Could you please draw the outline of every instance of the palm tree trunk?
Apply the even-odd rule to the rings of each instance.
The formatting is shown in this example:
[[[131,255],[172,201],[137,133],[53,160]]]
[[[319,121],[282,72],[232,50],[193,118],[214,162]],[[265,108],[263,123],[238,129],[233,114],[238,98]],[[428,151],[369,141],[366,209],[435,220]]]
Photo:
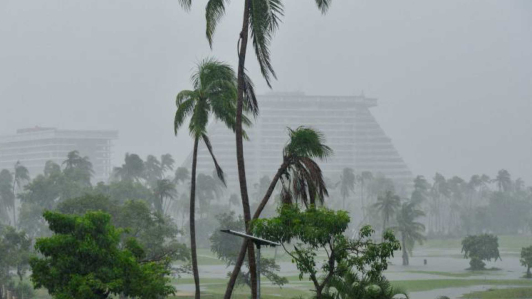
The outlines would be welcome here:
[[[244,218],[247,232],[249,233],[249,228],[251,217],[245,170],[242,128],[242,122],[243,102],[245,85],[244,81],[245,61],[247,49],[249,30],[249,18],[250,0],[246,0],[244,8],[242,30],[240,34],[240,47],[238,55],[239,62],[238,67],[238,89],[237,106],[235,132],[236,140],[237,164]],[[248,241],[248,255],[251,281],[252,297],[253,299],[257,299],[257,286],[256,263],[253,244]],[[234,286],[228,285],[224,299],[225,298],[229,299],[232,292]]]
[[[197,256],[196,237],[195,226],[195,199],[196,177],[197,156],[199,139],[197,136],[195,139],[194,146],[192,166],[191,184],[190,199],[190,213],[189,220],[190,226],[191,248],[191,254],[193,273],[195,285],[195,299],[200,299],[200,285],[198,265]]]
[[[242,265],[244,261],[246,254],[246,249],[250,244],[253,246],[252,242],[248,242],[248,239],[244,239],[244,241],[242,245],[229,281],[224,298],[225,299],[230,299],[239,273]],[[275,188],[281,176],[285,171],[289,165],[288,161],[285,161],[278,170],[276,174],[273,178],[268,188],[266,193],[254,214],[253,220],[258,219],[261,213],[265,207]]]
[[[409,258],[406,246],[405,238],[403,234],[404,233],[400,233],[402,234],[402,246],[403,252],[402,256],[403,262],[403,266],[408,266],[409,264]]]
[[[528,266],[527,269],[527,276],[525,277],[529,278],[532,278],[531,267],[532,266]]]
[[[16,179],[15,177],[13,184],[13,217],[13,227],[17,228],[16,217],[16,195],[15,191],[16,183]]]

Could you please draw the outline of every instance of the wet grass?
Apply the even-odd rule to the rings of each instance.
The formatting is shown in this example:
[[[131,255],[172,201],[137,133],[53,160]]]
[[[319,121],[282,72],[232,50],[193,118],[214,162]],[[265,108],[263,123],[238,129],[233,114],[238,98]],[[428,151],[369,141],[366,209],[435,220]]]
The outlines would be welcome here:
[[[528,298],[532,298],[532,286],[527,288],[520,288],[498,289],[492,289],[485,291],[474,292],[463,295],[463,298],[488,299],[498,299],[503,298],[507,299]]]
[[[456,278],[464,277],[468,277],[484,275],[495,275],[497,274],[491,271],[472,271],[456,273],[454,272],[450,272],[430,271],[422,271],[412,270],[410,271],[406,271],[409,273],[413,273],[424,274],[441,276],[450,277],[458,277]]]
[[[448,288],[459,287],[466,287],[478,285],[494,285],[517,286],[530,286],[530,281],[524,280],[492,280],[470,279],[430,279],[428,280],[413,280],[395,281],[391,281],[392,285],[402,287],[410,292],[425,291]]]

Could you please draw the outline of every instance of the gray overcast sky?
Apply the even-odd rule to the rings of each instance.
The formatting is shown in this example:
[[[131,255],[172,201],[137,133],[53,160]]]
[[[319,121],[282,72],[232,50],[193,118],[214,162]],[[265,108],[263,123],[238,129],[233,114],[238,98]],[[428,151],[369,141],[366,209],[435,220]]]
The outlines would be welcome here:
[[[272,45],[273,61],[279,80],[274,83],[274,91],[303,91],[308,94],[343,95],[364,94],[379,99],[379,106],[372,111],[414,173],[432,177],[435,171],[448,175],[468,176],[475,172],[493,174],[502,167],[531,184],[532,177],[532,1],[447,0],[443,1],[384,1],[334,0],[329,14],[321,17],[312,0],[286,0],[285,19]],[[11,134],[18,128],[37,125],[81,129],[118,129],[121,136],[115,147],[115,163],[119,163],[126,150],[144,155],[170,152],[180,161],[186,157],[192,144],[184,130],[177,139],[173,135],[172,120],[175,109],[174,96],[180,89],[189,88],[189,74],[196,62],[209,55],[214,55],[234,65],[236,61],[236,43],[241,21],[241,0],[232,1],[216,35],[214,51],[210,51],[204,35],[204,1],[195,1],[191,13],[184,13],[176,0],[0,0],[0,134]],[[257,71],[255,59],[251,54],[248,59],[248,66],[260,92],[268,91]]]

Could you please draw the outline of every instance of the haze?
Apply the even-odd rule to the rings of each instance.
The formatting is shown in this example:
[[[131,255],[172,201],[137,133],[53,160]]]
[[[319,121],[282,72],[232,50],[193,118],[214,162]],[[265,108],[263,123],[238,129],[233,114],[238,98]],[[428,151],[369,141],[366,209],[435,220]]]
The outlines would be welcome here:
[[[329,13],[322,17],[312,1],[286,1],[284,22],[272,43],[273,60],[279,81],[274,83],[274,91],[302,91],[308,94],[331,95],[364,95],[380,99],[372,112],[414,173],[432,177],[435,171],[448,175],[468,176],[474,173],[493,173],[505,167],[514,178],[521,177],[528,183],[532,182],[532,3],[528,1],[335,1]],[[73,1],[1,0],[0,5],[0,135],[11,134],[17,129],[32,126],[51,126],[66,129],[116,129],[121,133],[112,159],[117,166],[127,151],[142,155],[172,153],[179,164],[190,152],[192,141],[184,130],[174,139],[172,123],[177,92],[190,86],[188,79],[195,62],[211,54],[204,36],[204,1],[195,1],[190,13],[183,12],[176,1],[103,0],[93,1]],[[235,65],[237,33],[241,20],[241,5],[230,5],[216,36],[214,45],[216,57]],[[261,94],[269,91],[257,70],[255,57],[249,56],[248,66]]]

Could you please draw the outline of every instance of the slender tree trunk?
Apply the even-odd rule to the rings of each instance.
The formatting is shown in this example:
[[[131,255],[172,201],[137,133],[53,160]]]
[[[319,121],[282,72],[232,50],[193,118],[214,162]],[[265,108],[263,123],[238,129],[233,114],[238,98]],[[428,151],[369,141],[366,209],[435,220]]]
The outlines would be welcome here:
[[[14,195],[13,202],[13,227],[17,228],[16,215],[16,195],[15,191],[16,185],[16,180],[14,180],[13,185],[13,197]]]
[[[528,266],[527,269],[527,278],[532,278],[531,267],[532,266]]]
[[[195,222],[195,203],[196,175],[197,157],[199,137],[195,138],[194,146],[192,166],[191,184],[190,199],[190,209],[189,222],[190,226],[191,248],[191,252],[192,266],[195,285],[195,299],[200,299],[200,283],[198,266],[197,253],[196,241]]]
[[[252,243],[247,241],[249,240],[245,238],[242,245],[229,281],[224,298],[225,299],[230,299],[239,273],[242,265],[244,261],[246,254],[246,248]],[[266,193],[254,214],[253,219],[258,219],[261,213],[265,207],[275,188],[275,187],[281,176],[287,168],[290,162],[285,161],[278,170],[276,174],[273,178],[268,188]]]
[[[402,256],[403,262],[403,266],[408,266],[409,264],[409,258],[407,250],[406,245],[405,239],[403,233],[401,233],[402,235],[402,246],[403,252]]]
[[[245,0],[245,4],[244,8],[242,30],[240,34],[240,40],[238,71],[238,88],[237,107],[235,131],[237,159],[238,172],[243,210],[244,218],[247,232],[249,233],[249,228],[251,217],[246,178],[244,157],[242,120],[244,92],[245,86],[244,80],[245,64],[249,32],[249,18],[250,0]],[[252,243],[248,241],[248,255],[251,281],[252,297],[253,299],[257,299],[257,286],[256,263],[254,248]]]

